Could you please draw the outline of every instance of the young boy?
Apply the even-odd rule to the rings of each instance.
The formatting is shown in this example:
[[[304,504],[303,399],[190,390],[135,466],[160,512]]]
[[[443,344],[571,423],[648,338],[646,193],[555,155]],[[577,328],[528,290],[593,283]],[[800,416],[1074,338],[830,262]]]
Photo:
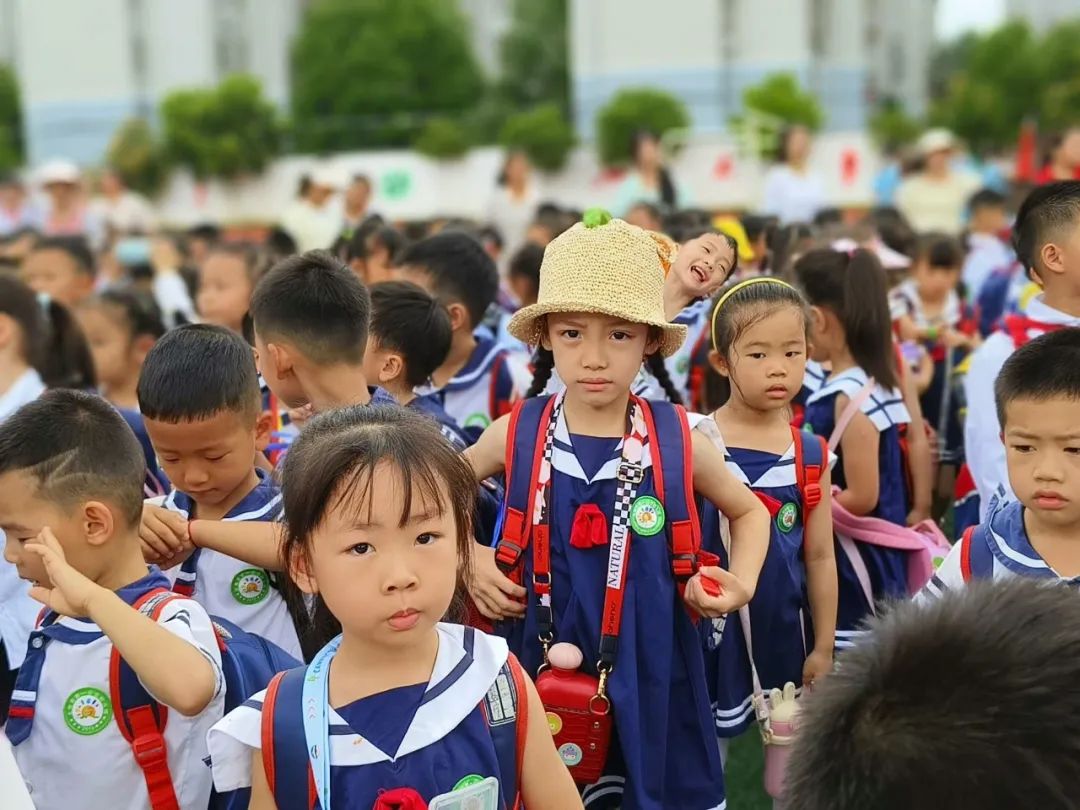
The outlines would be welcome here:
[[[122,417],[105,401],[83,392],[54,390],[20,409],[0,430],[0,526],[6,535],[4,558],[34,585],[30,594],[46,605],[37,630],[31,635],[6,729],[20,770],[37,808],[79,808],[83,810],[150,810],[149,783],[153,777],[155,795],[179,808],[207,808],[211,786],[210,771],[204,764],[207,731],[224,713],[224,684],[217,639],[209,617],[199,604],[181,597],[162,605],[156,622],[132,605],[155,591],[168,591],[168,579],[143,561],[138,534],[145,462],[140,446]],[[163,734],[145,735],[138,717],[127,715],[147,756],[145,776],[120,729],[120,711],[110,688],[110,659],[114,649],[137,677],[139,684],[169,711]],[[162,749],[164,763],[151,754]]]
[[[973,302],[979,299],[985,283],[995,272],[1007,270],[1015,261],[1015,255],[1003,237],[1008,228],[1005,197],[992,189],[983,189],[973,195],[969,203],[969,225],[967,239],[968,254],[964,263],[962,277],[967,293],[968,300]]]
[[[490,338],[478,338],[474,333],[498,293],[498,276],[495,264],[479,243],[469,235],[459,232],[444,232],[415,243],[402,253],[399,263],[402,277],[423,287],[446,307],[450,315],[452,330],[451,347],[447,358],[433,376],[435,390],[431,393],[474,441],[491,422],[511,409],[513,403],[529,386],[517,364],[508,362],[508,352]]]
[[[1080,324],[1080,181],[1065,181],[1034,189],[1021,206],[1014,229],[1014,240],[1018,257],[1025,271],[1037,276],[1045,292],[1030,301],[1024,314],[1008,317],[1005,329],[992,335],[973,354],[963,383],[967,414],[964,430],[966,460],[977,487],[980,499],[980,513],[983,517],[994,495],[1011,496],[1005,450],[1001,440],[1001,429],[994,407],[994,382],[1008,357],[1025,343],[1042,333]]]
[[[96,272],[93,255],[85,240],[80,237],[50,237],[39,240],[21,264],[21,279],[36,292],[45,294],[70,309],[92,294],[95,288]]]
[[[983,524],[968,530],[952,550],[924,590],[924,595],[934,596],[978,578],[1004,579],[1019,576],[1071,583],[1080,575],[1080,470],[1075,459],[1080,452],[1080,329],[1069,328],[1042,335],[1016,351],[1005,363],[995,383],[995,400],[1004,443],[1009,479],[1016,501],[996,501]]]
[[[238,334],[242,334],[244,319],[248,312],[258,273],[259,257],[253,245],[237,244],[218,244],[211,249],[199,270],[199,283],[196,304],[202,322],[225,327]]]
[[[431,376],[444,361],[451,344],[451,329],[449,316],[445,308],[418,286],[405,281],[389,281],[372,286],[370,292],[372,309],[370,342],[364,356],[364,370],[368,379],[375,380],[392,395],[399,404],[424,412],[439,423],[441,431],[459,451],[473,443],[434,397],[417,397],[415,389],[429,383]]]
[[[802,702],[799,732],[786,774],[785,810],[912,810],[919,808],[958,810],[1001,810],[1070,808],[1080,779],[1080,729],[1073,720],[1080,711],[1080,655],[1080,604],[1074,588],[1044,587],[1028,580],[983,584],[926,604],[904,604],[872,621],[869,640],[844,653],[835,671]]]
[[[241,337],[220,326],[190,325],[168,332],[147,355],[138,384],[139,408],[159,462],[174,488],[163,505],[190,521],[275,521],[282,515],[282,495],[270,475],[255,466],[255,458],[267,445],[270,418],[263,414],[253,352]],[[210,613],[230,620],[242,628],[271,641],[299,659],[299,641],[273,574],[210,549],[194,548],[175,572],[175,591],[193,596]],[[177,566],[178,558],[165,556],[162,563]],[[197,525],[189,536],[198,543]]]

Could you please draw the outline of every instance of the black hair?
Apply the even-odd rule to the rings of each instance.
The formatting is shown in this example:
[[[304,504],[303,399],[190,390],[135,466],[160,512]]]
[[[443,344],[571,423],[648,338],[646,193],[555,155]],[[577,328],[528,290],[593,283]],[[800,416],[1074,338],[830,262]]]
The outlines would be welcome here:
[[[174,424],[182,422],[203,420],[225,411],[251,417],[254,422],[261,408],[260,390],[253,351],[242,337],[223,327],[201,324],[192,324],[173,329],[157,342],[146,356],[137,386],[137,396],[141,413],[147,418]]]
[[[949,270],[958,270],[964,262],[964,251],[959,240],[949,235],[940,233],[929,233],[920,238],[918,257],[932,269]]]
[[[639,200],[632,205],[630,209],[631,212],[636,209],[644,210],[649,217],[655,221],[662,224],[665,220],[659,206],[645,200]]]
[[[372,304],[371,335],[381,348],[387,348],[402,354],[405,364],[404,380],[409,386],[414,387],[427,383],[432,375],[445,361],[451,345],[452,331],[449,315],[443,306],[418,285],[402,281],[389,281],[373,285],[370,291]]]
[[[840,655],[835,671],[801,702],[800,727],[787,767],[785,809],[790,810],[905,810],[912,808],[948,808],[952,810],[1064,809],[1075,807],[1075,790],[1080,781],[1080,731],[1070,719],[1080,713],[1080,603],[1073,588],[1017,577],[1006,581],[978,582],[928,602],[903,603],[869,623],[867,640]]]
[[[142,448],[126,421],[109,403],[95,395],[73,390],[54,390],[25,405],[5,421],[0,436],[0,474],[22,471],[34,478],[40,497],[69,509],[89,500],[102,500],[118,507],[128,529],[137,526],[141,519],[146,462]]]
[[[40,238],[31,249],[30,254],[47,251],[55,251],[63,253],[74,262],[77,272],[92,277],[96,277],[96,267],[93,254],[86,239],[80,236],[54,236]]]
[[[1013,400],[1024,399],[1043,401],[1055,398],[1062,398],[1080,401],[1080,328],[1066,328],[1039,336],[1017,350],[1006,361],[996,379],[994,386],[996,408],[1000,425],[1005,428],[1007,407]]]
[[[219,226],[211,223],[201,223],[189,228],[186,232],[187,239],[201,239],[212,244],[217,242],[221,237],[221,230]]]
[[[536,348],[533,361],[533,379],[524,397],[529,398],[534,397],[543,393],[546,388],[554,369],[554,356],[552,351],[540,345]]]
[[[530,241],[521,246],[510,259],[508,270],[508,276],[525,279],[530,285],[535,297],[538,293],[540,280],[540,271],[545,250],[542,246]]]
[[[795,262],[794,271],[798,284],[810,304],[832,311],[844,328],[848,348],[858,365],[883,388],[892,389],[899,385],[892,343],[891,319],[888,305],[886,276],[876,255],[869,250],[857,249],[850,254],[829,249],[816,249],[805,254]]]
[[[276,262],[281,259],[294,254],[298,252],[297,242],[283,227],[275,226],[268,232],[265,244],[265,249],[269,258]]]
[[[459,594],[471,561],[476,481],[468,464],[443,436],[435,423],[420,413],[396,406],[372,405],[342,408],[321,414],[308,423],[292,446],[283,463],[283,489],[286,529],[281,552],[290,571],[300,559],[310,561],[314,530],[325,520],[327,510],[341,506],[369,516],[374,509],[370,496],[373,476],[382,463],[391,466],[404,494],[402,525],[409,516],[414,496],[454,515],[457,533]],[[309,656],[342,631],[340,623],[330,612],[320,596],[316,596],[313,611],[308,608],[307,599],[291,581],[286,586],[286,598],[305,651]],[[461,605],[457,597],[450,610]]]
[[[1004,195],[991,188],[983,188],[972,195],[969,200],[968,205],[969,211],[973,213],[977,210],[983,208],[1004,208],[1006,204],[1006,199]]]
[[[677,204],[677,191],[669,171],[661,164],[658,169],[660,200],[666,210],[674,209]],[[631,152],[635,162],[641,145],[648,139],[659,143],[660,139],[654,132],[647,130],[639,130],[632,135]]]
[[[342,250],[336,254],[348,262],[357,259],[365,259],[369,256],[368,240],[371,235],[381,227],[381,223],[373,217],[368,217],[347,234],[342,236]]]
[[[259,276],[264,269],[262,257],[259,250],[254,244],[247,242],[219,242],[212,245],[207,252],[207,257],[218,255],[228,256],[239,260],[243,263],[245,271],[249,280],[254,285],[257,281]]]
[[[369,257],[377,245],[386,250],[389,265],[393,266],[397,264],[398,257],[406,246],[406,239],[399,230],[391,226],[385,225],[380,225],[368,234],[365,249],[365,257]]]
[[[255,289],[250,305],[255,331],[268,343],[276,336],[291,341],[313,361],[320,364],[361,363],[367,340],[371,306],[368,290],[345,265],[326,251],[316,250],[284,259],[263,275]]]
[[[814,229],[806,223],[790,223],[773,230],[769,235],[768,248],[771,255],[767,266],[762,268],[770,274],[780,276],[786,279],[790,280],[792,273],[792,265],[802,247],[815,237]]]
[[[1026,270],[1038,273],[1041,269],[1037,266],[1042,248],[1049,242],[1061,236],[1061,231],[1067,228],[1075,228],[1080,220],[1080,181],[1069,180],[1043,185],[1033,190],[1024,200],[1017,214],[1014,230],[1014,245],[1018,258]]]
[[[475,238],[464,233],[455,231],[445,231],[415,243],[404,250],[399,259],[399,265],[414,268],[424,272],[431,278],[436,294],[444,304],[460,301],[468,311],[471,328],[481,323],[488,308],[496,299],[498,291],[498,274],[494,261]]]
[[[110,288],[81,302],[77,308],[108,308],[120,313],[130,338],[134,338],[146,335],[158,340],[166,332],[161,312],[154,298],[149,294],[133,289]]]
[[[655,352],[646,356],[644,364],[646,369],[656,380],[660,385],[667,399],[674,404],[680,405],[684,404],[682,397],[672,381],[663,356],[659,352]]]
[[[725,299],[723,290],[716,297],[710,312],[710,337],[713,347],[725,360],[730,368],[733,363],[731,352],[733,346],[748,328],[786,307],[796,308],[802,315],[808,339],[810,322],[807,303],[799,292],[786,283],[764,281],[747,284],[734,291]],[[715,409],[726,403],[731,395],[731,377],[718,374],[709,391],[710,405]],[[724,304],[717,309],[722,299]]]
[[[760,215],[748,214],[741,217],[740,221],[749,242],[753,243],[763,234],[767,237],[771,228],[775,227],[775,222],[773,218]]]

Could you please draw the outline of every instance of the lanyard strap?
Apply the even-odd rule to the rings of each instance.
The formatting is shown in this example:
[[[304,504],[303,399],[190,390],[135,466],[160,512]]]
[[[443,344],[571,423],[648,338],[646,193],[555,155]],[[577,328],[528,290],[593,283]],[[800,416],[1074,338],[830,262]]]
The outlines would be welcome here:
[[[304,731],[314,784],[320,807],[331,808],[331,761],[329,744],[328,693],[328,678],[330,663],[342,643],[339,635],[317,653],[306,671],[302,693],[302,706]]]
[[[647,438],[647,428],[638,401],[633,396],[630,403],[629,433],[624,436],[621,458],[617,473],[617,488],[610,533],[609,550],[598,666],[603,679],[613,668],[617,652],[631,541],[629,526],[631,506],[644,475],[642,464],[643,449]],[[560,393],[554,404],[546,432],[533,511],[533,550],[534,564],[533,585],[538,598],[538,634],[545,651],[554,639],[553,618],[551,603],[551,570],[548,490],[552,475],[551,462],[555,429],[561,413],[563,397]]]

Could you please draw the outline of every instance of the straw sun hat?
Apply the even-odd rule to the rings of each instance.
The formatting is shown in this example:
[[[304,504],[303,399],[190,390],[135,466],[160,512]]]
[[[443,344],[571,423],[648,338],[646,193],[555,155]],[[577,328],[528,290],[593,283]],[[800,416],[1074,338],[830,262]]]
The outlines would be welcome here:
[[[552,241],[546,248],[540,274],[538,303],[519,310],[507,325],[511,335],[530,345],[538,345],[546,327],[545,316],[551,313],[597,313],[657,327],[660,332],[658,351],[664,356],[672,355],[684,342],[687,331],[686,326],[669,323],[665,317],[663,295],[665,271],[662,261],[661,246],[647,231],[610,216],[605,210],[593,209],[586,212],[583,220]]]

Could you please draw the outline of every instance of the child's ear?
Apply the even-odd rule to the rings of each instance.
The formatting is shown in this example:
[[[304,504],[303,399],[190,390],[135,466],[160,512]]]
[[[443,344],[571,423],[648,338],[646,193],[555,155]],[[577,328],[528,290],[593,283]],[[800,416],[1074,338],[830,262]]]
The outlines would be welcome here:
[[[116,525],[115,519],[111,509],[105,504],[99,501],[88,501],[82,505],[81,521],[83,534],[87,543],[92,546],[102,546],[113,537]]]
[[[457,302],[453,302],[445,306],[449,314],[452,328],[454,332],[470,328],[470,321],[468,311],[464,304]]]
[[[1065,272],[1065,262],[1064,253],[1058,244],[1052,242],[1048,242],[1040,249],[1039,256],[1042,261],[1042,265],[1048,273],[1060,275]]]
[[[379,369],[379,382],[385,384],[393,381],[403,374],[405,369],[404,358],[399,354],[387,352]]]
[[[258,452],[265,452],[267,447],[270,443],[275,420],[273,415],[268,411],[260,411],[255,426],[255,445]]]
[[[290,557],[288,564],[288,573],[299,589],[306,594],[315,595],[319,592],[318,586],[306,555],[301,551],[296,551]]]
[[[728,377],[730,373],[729,365],[725,357],[714,349],[709,352],[708,361],[711,367],[721,376]]]
[[[281,344],[269,343],[267,347],[268,358],[264,358],[263,362],[269,361],[270,366],[273,370],[275,378],[280,379],[288,375],[293,370],[295,363],[292,353],[289,347]]]

